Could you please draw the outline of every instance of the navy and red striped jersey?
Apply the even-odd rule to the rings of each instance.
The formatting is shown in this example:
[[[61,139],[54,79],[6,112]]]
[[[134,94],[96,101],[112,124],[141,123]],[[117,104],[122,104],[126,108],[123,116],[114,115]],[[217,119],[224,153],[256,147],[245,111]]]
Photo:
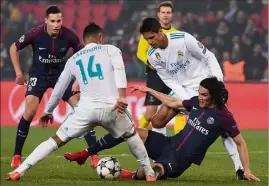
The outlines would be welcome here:
[[[74,53],[78,51],[83,47],[78,37],[74,32],[67,28],[63,26],[62,27],[57,37],[51,37],[47,32],[46,24],[34,28],[20,37],[21,38],[14,43],[19,51],[20,50],[31,44],[33,51],[33,62],[29,73],[32,74],[44,76],[59,76],[64,68],[66,61],[66,54],[69,48],[73,48]]]
[[[183,101],[183,105],[186,110],[190,112],[188,118],[187,123],[184,129],[174,137],[173,141],[176,153],[181,156],[184,155],[188,160],[200,165],[205,155],[207,150],[222,133],[227,133],[231,137],[237,136],[240,132],[234,119],[232,114],[229,111],[225,105],[221,109],[215,108],[200,108],[198,98],[197,96],[187,100]]]

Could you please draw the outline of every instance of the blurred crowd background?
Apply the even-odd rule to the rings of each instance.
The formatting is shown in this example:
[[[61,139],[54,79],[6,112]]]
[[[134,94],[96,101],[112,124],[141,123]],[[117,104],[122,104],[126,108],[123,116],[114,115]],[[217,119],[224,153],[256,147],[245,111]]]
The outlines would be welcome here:
[[[215,54],[224,72],[226,81],[243,81],[268,82],[268,0],[174,0],[175,11],[172,25],[177,29],[188,32],[193,35]],[[140,35],[139,28],[142,20],[147,17],[156,17],[157,7],[161,0],[155,0],[76,0],[1,0],[1,80],[14,80],[15,74],[9,56],[9,48],[11,44],[32,28],[40,24],[44,24],[44,12],[48,5],[53,4],[59,5],[63,12],[64,18],[64,25],[72,29],[81,37],[84,26],[91,21],[93,21],[103,26],[106,34],[105,43],[113,44],[121,49],[123,54],[128,80],[143,80],[146,78],[145,73],[145,65],[137,59],[136,54],[137,46]],[[29,67],[32,63],[32,49],[29,47],[20,52],[20,61],[24,72],[27,76]]]

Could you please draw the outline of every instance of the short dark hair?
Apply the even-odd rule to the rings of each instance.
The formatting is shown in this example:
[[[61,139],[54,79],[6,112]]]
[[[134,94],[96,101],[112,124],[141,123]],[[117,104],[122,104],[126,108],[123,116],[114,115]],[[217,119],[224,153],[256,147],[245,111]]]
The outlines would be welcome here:
[[[61,13],[61,12],[60,8],[56,5],[53,5],[49,6],[46,10],[46,17],[50,16],[48,15],[51,14],[56,14]]]
[[[174,7],[172,2],[170,1],[165,1],[161,3],[160,3],[158,7],[158,11],[160,12],[161,7],[169,7],[173,10],[171,11],[174,12]]]
[[[210,96],[211,94],[212,99],[215,103],[218,108],[219,108],[226,104],[228,100],[229,96],[229,93],[225,87],[224,83],[221,81],[220,81],[215,77],[210,77],[201,81],[200,85],[208,90],[209,90]]]
[[[156,18],[148,18],[144,19],[140,28],[140,33],[142,34],[146,32],[157,32],[155,33],[160,32],[158,31],[162,28],[160,23],[159,22]]]
[[[100,33],[103,33],[103,30],[100,26],[93,22],[92,22],[88,24],[85,28],[83,32],[83,40],[87,40],[85,39],[91,36],[96,36]]]

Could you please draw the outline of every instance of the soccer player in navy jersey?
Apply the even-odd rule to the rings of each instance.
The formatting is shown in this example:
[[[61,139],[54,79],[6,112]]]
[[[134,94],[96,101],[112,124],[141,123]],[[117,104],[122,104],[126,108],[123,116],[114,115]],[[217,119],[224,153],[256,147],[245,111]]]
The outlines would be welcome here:
[[[155,161],[153,168],[158,179],[162,179],[179,177],[181,174],[193,164],[200,165],[204,158],[208,149],[222,133],[226,133],[233,138],[234,142],[237,144],[244,171],[244,179],[256,181],[260,180],[252,174],[249,165],[249,160],[247,146],[238,128],[237,124],[232,115],[225,105],[228,99],[228,92],[225,88],[222,82],[218,81],[214,76],[201,81],[198,92],[198,96],[192,97],[191,99],[182,101],[178,98],[172,97],[143,86],[135,86],[133,90],[139,90],[143,92],[152,94],[168,106],[175,109],[185,108],[189,113],[188,121],[184,129],[179,133],[173,136],[168,137],[150,130],[142,129],[137,130],[145,144],[149,157]],[[142,170],[139,169],[135,172],[129,172],[125,170],[121,174],[121,178],[145,179],[145,177]],[[122,140],[110,138],[108,142],[115,145],[121,142]],[[69,158],[69,153],[64,155]],[[106,136],[104,138],[108,139]]]
[[[62,13],[58,6],[51,5],[47,8],[45,18],[45,23],[33,29],[26,33],[10,47],[10,54],[16,75],[16,83],[19,85],[23,85],[27,82],[27,88],[25,100],[25,111],[18,125],[15,148],[14,155],[11,162],[11,167],[16,168],[20,165],[21,161],[22,148],[27,137],[31,121],[32,121],[35,116],[38,107],[43,95],[48,88],[53,88],[55,85],[60,75],[64,68],[66,61],[66,54],[70,47],[75,53],[84,47],[75,33],[62,25],[63,21]],[[22,49],[31,44],[33,51],[33,63],[29,72],[29,79],[28,83],[21,70],[18,51]],[[79,100],[79,87],[76,82],[72,82],[63,95],[62,99],[67,102],[72,106],[77,104]],[[89,145],[96,141],[95,133],[92,131],[84,137]],[[98,156],[94,155],[91,163],[93,167],[99,160]]]

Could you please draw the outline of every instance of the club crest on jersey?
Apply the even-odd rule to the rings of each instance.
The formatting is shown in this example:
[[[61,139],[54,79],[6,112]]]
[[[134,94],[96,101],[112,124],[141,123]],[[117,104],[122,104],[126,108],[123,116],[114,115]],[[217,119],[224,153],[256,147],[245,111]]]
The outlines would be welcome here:
[[[178,54],[178,56],[183,56],[183,51],[182,53],[179,49]]]
[[[155,53],[156,58],[159,60],[161,59],[161,57],[159,53]]]
[[[210,124],[214,124],[214,118],[213,117],[209,117],[207,120],[207,123]]]

